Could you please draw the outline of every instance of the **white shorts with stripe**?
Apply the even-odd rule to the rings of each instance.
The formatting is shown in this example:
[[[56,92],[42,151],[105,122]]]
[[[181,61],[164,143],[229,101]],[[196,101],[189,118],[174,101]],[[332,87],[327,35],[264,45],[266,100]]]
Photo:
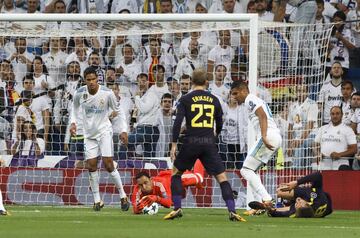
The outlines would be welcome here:
[[[274,151],[267,148],[263,142],[262,138],[259,138],[256,142],[254,146],[250,149],[248,154],[244,162],[243,167],[251,169],[255,171],[263,164],[267,164],[267,163],[270,159],[277,151],[280,147],[282,143],[282,139],[280,133],[274,130],[268,130],[267,135],[267,137],[268,143],[274,147]]]
[[[99,156],[104,157],[113,157],[114,153],[113,137],[113,133],[112,131],[108,131],[104,133],[98,138],[96,139],[89,139],[85,138],[84,140],[85,160],[92,159],[99,157]]]

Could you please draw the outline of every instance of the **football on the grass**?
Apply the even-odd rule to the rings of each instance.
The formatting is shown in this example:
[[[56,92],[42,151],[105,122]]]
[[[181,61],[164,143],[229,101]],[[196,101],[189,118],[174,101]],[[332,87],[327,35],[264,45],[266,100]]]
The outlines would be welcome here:
[[[150,215],[154,215],[158,213],[159,207],[158,203],[155,202],[150,205],[145,207],[144,207],[142,211],[144,213],[142,214]]]

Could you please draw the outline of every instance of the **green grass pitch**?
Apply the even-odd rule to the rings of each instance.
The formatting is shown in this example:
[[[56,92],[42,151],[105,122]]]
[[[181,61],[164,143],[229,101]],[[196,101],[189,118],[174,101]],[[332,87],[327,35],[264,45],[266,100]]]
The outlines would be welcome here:
[[[124,238],[131,237],[160,238],[164,237],[174,238],[178,237],[187,238],[196,238],[209,237],[224,238],[230,237],[242,238],[259,237],[263,238],[296,237],[324,237],[329,238],[334,237],[338,238],[345,237],[360,237],[360,211],[336,211],[326,219],[303,219],[281,218],[270,218],[265,215],[254,217],[246,217],[247,223],[229,222],[226,209],[184,209],[184,218],[166,222],[162,218],[170,209],[160,209],[159,213],[153,216],[143,215],[133,215],[130,211],[122,213],[118,207],[106,207],[100,212],[94,212],[90,207],[55,207],[33,206],[6,206],[12,216],[0,216],[0,238],[26,237],[43,238],[97,237],[95,238],[110,237]]]

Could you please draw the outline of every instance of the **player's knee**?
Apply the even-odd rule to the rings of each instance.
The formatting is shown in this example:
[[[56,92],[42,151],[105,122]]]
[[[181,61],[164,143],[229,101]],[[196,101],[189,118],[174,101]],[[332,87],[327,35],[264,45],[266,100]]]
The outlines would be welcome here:
[[[227,181],[227,177],[225,173],[223,171],[223,173],[216,175],[216,178],[219,184],[221,184],[223,182]]]
[[[249,178],[251,173],[253,173],[255,172],[247,168],[245,168],[243,167],[240,171],[241,174],[243,178],[245,178],[247,181],[248,179]]]

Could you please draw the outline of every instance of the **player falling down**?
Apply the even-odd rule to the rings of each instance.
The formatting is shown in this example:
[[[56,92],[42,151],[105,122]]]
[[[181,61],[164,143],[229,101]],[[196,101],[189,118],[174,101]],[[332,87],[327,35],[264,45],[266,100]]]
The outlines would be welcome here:
[[[247,180],[248,184],[252,189],[262,200],[265,205],[270,207],[272,204],[272,198],[263,185],[260,178],[256,173],[263,165],[265,165],[281,145],[282,139],[278,128],[272,116],[272,114],[267,104],[261,99],[249,92],[248,86],[245,82],[235,81],[231,87],[231,96],[235,98],[240,104],[244,103],[248,111],[249,119],[255,131],[257,140],[254,146],[250,149],[248,154],[244,161],[242,169],[240,171],[242,176]]]
[[[89,174],[90,185],[94,198],[94,203],[93,210],[100,211],[105,204],[101,201],[99,187],[99,175],[97,170],[98,158],[101,156],[106,170],[109,172],[119,192],[121,200],[121,209],[126,212],[129,208],[129,203],[126,195],[124,191],[119,172],[114,166],[113,159],[113,136],[112,125],[108,117],[111,111],[114,111],[121,116],[121,129],[120,140],[127,145],[127,125],[124,114],[118,104],[115,96],[112,90],[98,84],[98,76],[96,70],[89,66],[84,72],[84,77],[86,85],[78,89],[74,95],[74,99],[71,120],[70,132],[72,136],[76,136],[76,125],[80,114],[82,114],[84,131],[85,157]]]
[[[156,176],[151,178],[148,173],[144,172],[138,173],[135,178],[136,180],[136,185],[133,190],[131,200],[133,208],[133,212],[136,214],[140,214],[145,206],[149,206],[155,202],[167,208],[170,208],[172,204],[171,195],[171,180],[172,170],[166,170],[161,172]],[[199,160],[197,160],[194,166],[193,172],[187,170],[181,177],[182,184],[184,188],[195,186],[201,189],[203,180],[204,172],[204,168]],[[183,191],[183,196],[185,197],[187,191]]]
[[[3,202],[2,193],[0,189],[0,216],[3,215],[9,215],[9,214],[6,210],[3,204]]]
[[[249,206],[254,209],[264,209],[268,211],[268,215],[272,217],[286,217],[309,218],[322,218],[332,213],[332,205],[331,198],[329,194],[323,191],[322,184],[322,176],[320,172],[317,172],[312,174],[305,176],[295,181],[290,182],[286,184],[281,185],[277,190],[277,196],[284,199],[290,201],[290,206],[285,207],[281,208],[274,208],[266,206],[262,203],[256,201],[249,203]]]
[[[220,185],[222,196],[225,202],[229,212],[229,219],[232,221],[245,221],[242,217],[237,214],[235,210],[235,204],[232,190],[225,173],[225,169],[217,149],[216,142],[216,136],[219,135],[222,129],[222,118],[223,114],[219,100],[213,95],[205,90],[207,81],[207,72],[202,69],[196,69],[193,73],[192,81],[193,85],[193,91],[180,98],[177,108],[176,118],[173,127],[173,134],[172,145],[170,155],[174,162],[173,171],[171,179],[171,185],[172,201],[175,209],[163,218],[166,220],[182,217],[183,213],[181,206],[181,201],[183,197],[183,191],[182,176],[185,170],[191,170],[198,157],[206,170],[208,174],[215,176],[216,180]],[[177,143],[181,126],[184,116],[186,121],[186,130],[184,138],[184,142],[177,156],[176,157]],[[214,122],[216,122],[216,134],[214,134]]]

